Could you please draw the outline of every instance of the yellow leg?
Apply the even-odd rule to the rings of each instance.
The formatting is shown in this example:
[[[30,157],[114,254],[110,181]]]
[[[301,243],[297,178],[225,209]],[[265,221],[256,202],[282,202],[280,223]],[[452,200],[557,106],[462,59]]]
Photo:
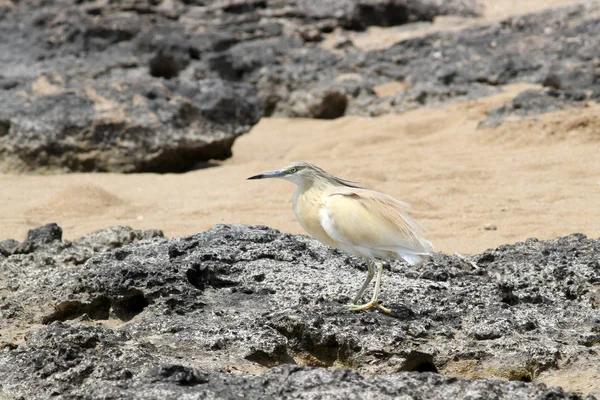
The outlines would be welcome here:
[[[361,298],[364,292],[373,278],[374,276],[374,270],[372,266],[372,262],[370,259],[366,259],[367,262],[368,272],[367,276],[362,286],[353,301],[352,304],[356,305]]]
[[[377,267],[377,275],[374,293],[372,298],[370,302],[365,304],[359,305],[353,304],[349,305],[349,309],[354,311],[365,310],[369,309],[373,307],[377,307],[378,308],[386,313],[390,314],[391,310],[378,304],[378,298],[380,293],[381,281],[383,270],[383,263],[379,262],[374,262]]]

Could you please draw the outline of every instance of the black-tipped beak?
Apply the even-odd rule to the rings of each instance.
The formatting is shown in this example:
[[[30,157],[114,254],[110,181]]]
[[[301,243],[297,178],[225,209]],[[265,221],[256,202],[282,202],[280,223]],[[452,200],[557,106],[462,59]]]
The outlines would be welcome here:
[[[277,170],[273,171],[267,172],[264,173],[249,177],[248,180],[260,179],[273,178],[277,178],[282,177],[288,175],[286,174],[288,173],[283,170]]]

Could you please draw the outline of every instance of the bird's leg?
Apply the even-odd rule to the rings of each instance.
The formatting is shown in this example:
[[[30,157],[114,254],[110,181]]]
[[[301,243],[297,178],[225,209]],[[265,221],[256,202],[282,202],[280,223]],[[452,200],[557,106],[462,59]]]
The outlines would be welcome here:
[[[370,302],[362,305],[353,305],[355,304],[349,306],[350,310],[366,310],[371,308],[376,307],[385,312],[389,314],[391,313],[391,310],[378,304],[378,298],[380,291],[382,273],[383,273],[383,262],[374,262],[377,267],[377,275],[374,293],[372,298]]]
[[[376,264],[378,271],[376,281],[375,290],[372,299],[370,303],[376,306],[383,311],[389,314],[391,313],[391,310],[378,304],[378,298],[380,293],[381,277],[382,279],[383,269],[384,266],[382,262],[377,262]]]
[[[353,301],[352,304],[356,305],[361,298],[364,292],[373,278],[374,276],[374,270],[372,266],[371,261],[370,259],[366,259],[367,263],[368,271],[368,273],[365,280],[362,285],[362,286]]]

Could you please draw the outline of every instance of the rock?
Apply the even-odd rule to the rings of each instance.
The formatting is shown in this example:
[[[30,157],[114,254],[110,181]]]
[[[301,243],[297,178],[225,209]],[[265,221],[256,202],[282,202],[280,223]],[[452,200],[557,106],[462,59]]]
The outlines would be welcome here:
[[[373,0],[300,3],[294,0],[223,1],[219,2],[187,1],[129,1],[119,2],[62,0],[51,2],[28,0],[0,7],[0,102],[5,105],[0,112],[0,170],[18,172],[81,171],[140,172],[179,172],[192,169],[197,163],[230,157],[232,142],[252,127],[262,115],[265,103],[272,111],[275,102],[290,95],[287,85],[296,89],[307,80],[317,81],[321,70],[333,62],[330,51],[321,50],[309,75],[304,78],[304,52],[318,52],[317,42],[334,29],[364,29],[371,25],[389,26],[451,14],[470,16],[478,14],[477,4],[472,0],[432,1]],[[318,99],[308,105],[306,116],[333,118],[345,112],[343,97],[334,95],[335,106],[323,106]],[[293,60],[290,68],[282,66],[288,58]],[[296,95],[299,103],[306,103],[302,95]],[[313,92],[315,87],[311,85],[304,94]],[[263,67],[269,70],[261,77]]]
[[[509,18],[501,22],[455,32],[441,32],[402,41],[387,49],[367,52],[355,50],[340,57],[333,67],[327,66],[326,71],[334,71],[336,75],[359,72],[362,77],[363,87],[370,88],[388,82],[404,82],[411,87],[396,96],[380,98],[370,95],[370,101],[365,101],[361,98],[351,99],[347,109],[349,113],[373,115],[392,112],[400,112],[425,106],[440,106],[452,101],[476,98],[494,93],[503,85],[518,82],[528,82],[543,83],[550,74],[558,77],[562,85],[573,91],[590,90],[594,99],[600,88],[593,79],[595,65],[594,56],[599,50],[597,41],[587,35],[596,31],[600,18],[600,8],[597,3],[589,2],[584,5],[555,9],[536,14]],[[329,76],[322,77],[319,83],[313,83],[310,76],[303,78],[304,82],[296,86],[305,90],[313,85],[318,86],[330,80]],[[309,54],[304,62],[309,64],[321,62],[312,60]],[[291,98],[280,100],[292,102]]]
[[[55,223],[51,223],[36,229],[29,230],[27,234],[26,243],[31,243],[36,245],[41,246],[49,244],[56,242],[60,242],[62,239],[62,229]]]
[[[76,393],[98,393],[98,397],[122,397],[132,392],[151,397],[161,389],[178,397],[192,388],[228,396],[235,392],[218,392],[222,387],[256,394],[256,398],[272,395],[270,383],[295,372],[306,385],[318,376],[330,388],[343,381],[350,387],[367,385],[377,398],[380,390],[409,390],[441,390],[440,398],[447,398],[457,387],[510,398],[543,396],[571,396],[561,391],[517,382],[497,382],[487,377],[536,382],[540,374],[565,373],[596,357],[589,351],[599,340],[600,315],[595,287],[600,280],[600,241],[576,234],[549,241],[529,240],[466,257],[438,254],[418,268],[392,261],[386,269],[381,300],[394,311],[391,316],[375,312],[352,313],[344,308],[358,289],[366,270],[362,261],[325,247],[307,236],[284,234],[270,228],[220,224],[209,231],[182,238],[164,239],[159,232],[111,228],[72,242],[51,241],[27,254],[10,254],[0,262],[0,281],[5,282],[0,319],[0,379],[3,391],[12,396],[33,398]],[[282,385],[298,395],[307,387],[287,378]],[[13,331],[17,325],[30,331],[23,343]],[[435,372],[463,378],[485,378],[482,382],[442,377]],[[309,393],[323,394],[320,384]]]
[[[12,254],[19,245],[19,242],[13,239],[6,239],[8,240],[4,240],[0,241],[0,255],[5,256]]]
[[[343,54],[334,54],[317,47],[306,52],[308,44],[284,47],[270,42],[257,41],[252,46],[275,46],[268,54],[274,57],[243,72],[243,77],[257,86],[261,96],[277,116],[312,116],[309,112],[297,112],[305,108],[307,94],[329,87],[336,77],[347,74],[359,74],[361,78],[359,88],[361,96],[349,96],[345,114],[372,115],[393,112],[403,112],[414,108],[442,106],[452,101],[471,99],[500,92],[502,86],[516,82],[543,83],[556,86],[556,80],[573,92],[589,90],[591,99],[599,96],[600,88],[593,79],[596,66],[594,55],[599,51],[597,42],[592,36],[600,20],[600,6],[594,2],[517,17],[512,17],[498,23],[451,32],[439,32],[402,41],[387,49],[368,51],[350,48]],[[397,94],[379,98],[372,88],[390,82],[404,82],[408,88]],[[236,59],[232,49],[225,51],[232,59]]]
[[[283,398],[290,399],[352,398],[358,393],[364,398],[392,399],[400,397],[440,399],[456,398],[458,394],[472,398],[519,399],[583,399],[578,395],[566,393],[561,389],[516,382],[485,380],[462,380],[431,373],[398,373],[368,378],[350,369],[328,369],[290,365],[275,368],[259,376],[243,376],[214,371],[204,372],[193,366],[194,363],[157,356],[151,346],[128,346],[135,339],[126,332],[99,326],[71,327],[62,323],[53,323],[28,337],[27,343],[17,349],[1,351],[0,358],[11,363],[0,365],[0,376],[4,377],[3,390],[10,395],[38,399],[54,396],[82,397],[91,399],[114,398],[179,398],[184,397],[230,399],[240,397],[251,399]],[[17,362],[20,370],[7,368]]]
[[[60,312],[47,302],[55,297],[53,291],[62,285],[61,280],[67,277],[74,266],[80,266],[95,254],[111,249],[116,249],[126,244],[163,237],[162,232],[157,230],[140,231],[125,227],[113,227],[92,233],[74,241],[61,241],[62,229],[55,224],[50,224],[29,231],[26,241],[20,244],[14,240],[0,242],[0,254],[7,256],[10,263],[0,266],[0,283],[6,282],[5,289],[11,294],[7,297],[0,284],[0,305],[0,348],[9,344],[12,337],[20,331],[13,332],[16,321],[28,322],[49,320],[50,316],[35,316],[40,307],[46,307],[50,305],[49,314],[53,315]],[[87,313],[93,319],[106,314],[106,300],[97,298],[91,306],[87,307],[79,302],[65,302],[62,309],[63,314],[74,315],[73,319]],[[28,286],[28,280],[36,281],[38,285],[43,285],[53,279],[55,287],[46,287],[41,298],[37,298],[33,291]],[[129,293],[125,298],[133,304],[137,301],[134,293]]]
[[[543,86],[558,90],[562,89],[562,86],[561,81],[559,77],[553,74],[548,74],[544,79],[542,83]]]
[[[335,44],[334,48],[338,50],[342,50],[355,48],[354,42],[352,40],[348,39],[344,40],[343,40]]]
[[[343,91],[327,89],[317,89],[307,92],[302,92],[298,91],[294,92],[290,98],[293,108],[287,115],[294,117],[325,119],[333,119],[338,118],[344,115],[348,104],[348,99],[346,95]]]
[[[497,230],[497,226],[495,224],[487,223],[483,226],[484,230],[489,230],[493,231]]]
[[[402,41],[387,49],[372,51],[363,51],[352,46],[351,40],[343,54],[333,53],[304,40],[294,38],[262,39],[237,44],[217,55],[215,61],[199,64],[195,71],[197,77],[213,76],[216,70],[225,79],[250,82],[257,87],[267,109],[267,115],[315,117],[307,108],[310,98],[319,98],[318,92],[329,89],[337,76],[348,74],[359,74],[362,78],[358,86],[361,96],[349,96],[345,114],[376,115],[392,112],[400,112],[421,107],[442,106],[452,101],[471,99],[500,92],[502,85],[518,82],[546,83],[552,85],[552,75],[564,86],[574,91],[590,89],[592,99],[600,92],[593,78],[596,66],[593,55],[598,52],[597,43],[592,36],[600,19],[600,8],[595,1],[581,5],[567,7],[524,16],[512,17],[498,23],[452,32],[439,32]],[[393,96],[378,97],[372,88],[390,82],[406,82],[407,89]],[[352,15],[350,9],[338,2],[325,6],[339,10],[340,15]],[[336,14],[330,10],[322,15]]]
[[[55,223],[51,223],[36,229],[28,230],[27,237],[24,243],[16,247],[13,251],[15,253],[30,253],[40,247],[57,242],[61,242],[62,238],[62,229]]]
[[[73,243],[78,246],[90,248],[97,252],[121,247],[125,245],[154,238],[160,238],[164,236],[161,230],[134,230],[128,227],[111,227],[88,234],[74,241]]]
[[[561,84],[573,91],[589,90],[595,93],[600,91],[600,87],[590,80],[594,66],[593,56],[598,50],[598,41],[586,38],[586,32],[594,32],[600,22],[600,8],[597,3],[590,2],[583,5],[550,10],[541,13],[509,18],[499,23],[467,29],[453,33],[436,33],[400,42],[388,49],[370,52],[365,55],[358,52],[349,53],[338,65],[340,69],[358,71],[367,78],[366,84],[402,81],[410,85],[412,93],[406,91],[392,101],[392,110],[399,111],[418,107],[448,103],[456,99],[478,97],[493,93],[495,87],[516,82],[528,82],[543,83],[550,73],[560,78]],[[430,93],[444,93],[443,97]],[[576,47],[575,42],[583,44]],[[390,101],[384,98],[380,102]]]
[[[475,2],[467,0],[457,1],[416,1],[394,0],[361,0],[357,1],[347,0],[336,0],[325,2],[314,0],[306,0],[297,3],[300,11],[305,17],[319,19],[336,18],[340,27],[352,30],[363,30],[370,26],[396,26],[418,21],[433,21],[434,16],[445,15],[478,16],[481,11]]]
[[[319,42],[323,40],[324,38],[321,31],[317,29],[311,28],[309,28],[301,31],[300,35],[305,42]]]
[[[146,78],[124,82],[91,82],[87,85],[53,89],[55,94],[35,94],[35,87],[16,96],[11,92],[0,92],[0,96],[7,106],[0,109],[0,120],[7,121],[9,128],[0,139],[0,158],[4,165],[4,169],[22,171],[58,169],[72,171],[151,172],[179,172],[188,170],[199,161],[211,159],[223,159],[231,156],[231,146],[236,137],[248,131],[262,115],[261,105],[253,90],[241,84],[225,83],[219,80],[160,82]]]
[[[549,88],[539,90],[535,89],[527,90],[516,96],[513,100],[499,108],[491,111],[488,116],[484,121],[480,122],[479,126],[497,126],[505,122],[510,121],[519,120],[531,116],[574,107],[584,104],[589,98],[588,94],[582,90],[561,90]]]
[[[160,77],[170,79],[177,77],[181,71],[185,69],[189,63],[188,59],[179,60],[174,56],[170,54],[166,54],[161,51],[159,51],[154,57],[150,59],[149,64],[150,74],[154,77]]]
[[[595,72],[598,43],[594,36],[600,20],[600,6],[595,2],[506,19],[498,23],[450,32],[440,32],[405,40],[383,50],[363,51],[347,42],[342,52],[333,53],[317,43],[330,32],[434,20],[435,15],[475,16],[480,10],[475,2],[468,0],[441,1],[437,0],[347,0],[298,2],[293,0],[200,2],[196,1],[77,2],[66,0],[44,2],[31,0],[3,9],[0,34],[5,39],[0,46],[0,101],[8,105],[0,113],[0,161],[4,170],[29,171],[64,170],[68,171],[175,172],[189,170],[199,162],[229,157],[234,139],[249,130],[265,110],[265,115],[335,118],[346,114],[373,115],[443,105],[456,100],[470,99],[498,92],[502,85],[518,82],[533,82],[576,91],[589,90],[591,99],[600,98]],[[391,82],[406,82],[407,89],[392,96],[378,97],[372,88]],[[351,90],[331,84],[343,74],[360,74],[361,78]]]

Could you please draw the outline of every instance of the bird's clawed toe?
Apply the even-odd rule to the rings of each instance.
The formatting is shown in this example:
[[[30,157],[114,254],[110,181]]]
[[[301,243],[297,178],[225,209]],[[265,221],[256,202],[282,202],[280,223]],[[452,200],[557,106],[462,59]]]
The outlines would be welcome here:
[[[371,302],[364,304],[359,305],[355,304],[351,304],[347,305],[348,309],[352,311],[358,311],[367,310],[372,308],[375,307],[379,309],[387,314],[391,314],[392,312],[391,310],[381,305],[377,302],[375,301],[371,301]]]

